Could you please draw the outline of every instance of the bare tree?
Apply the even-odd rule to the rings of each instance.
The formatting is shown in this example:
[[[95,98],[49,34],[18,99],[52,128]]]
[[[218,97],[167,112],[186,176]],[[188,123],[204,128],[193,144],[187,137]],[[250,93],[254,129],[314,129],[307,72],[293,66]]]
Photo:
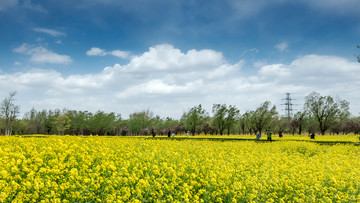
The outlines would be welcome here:
[[[11,135],[14,124],[19,113],[20,106],[14,104],[15,98],[14,98],[17,93],[18,92],[14,91],[9,93],[9,97],[6,97],[2,102],[0,106],[0,116],[4,119],[5,127],[5,135]]]

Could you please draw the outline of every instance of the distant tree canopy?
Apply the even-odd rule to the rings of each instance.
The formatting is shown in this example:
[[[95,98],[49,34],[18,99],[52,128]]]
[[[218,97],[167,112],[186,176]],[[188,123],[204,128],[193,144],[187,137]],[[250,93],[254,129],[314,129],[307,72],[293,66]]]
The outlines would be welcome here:
[[[349,110],[349,102],[340,99],[334,100],[334,98],[330,96],[321,96],[318,92],[313,92],[305,98],[305,108],[309,113],[316,121],[318,125],[320,132],[324,135],[326,131],[333,125],[335,125],[338,118],[345,118],[350,115]]]
[[[206,118],[208,115],[208,113],[203,109],[201,104],[199,104],[199,105],[192,108],[186,113],[184,113],[181,119],[181,120],[184,124],[185,128],[186,128],[190,131],[192,135],[195,135],[196,133],[200,133],[201,126],[205,123]]]
[[[270,128],[270,127],[274,128],[274,126],[270,126],[271,121],[273,120],[278,113],[277,113],[275,105],[274,106],[270,108],[271,103],[268,101],[266,101],[262,104],[254,111],[249,112],[250,114],[250,119],[249,121],[252,126],[252,129],[255,131],[259,131],[260,135],[266,128]]]
[[[213,118],[213,122],[215,127],[218,131],[220,135],[223,135],[223,133],[226,129],[228,132],[229,135],[230,133],[230,131],[232,127],[233,127],[240,112],[235,106],[231,106],[227,107],[226,104],[214,104],[213,107],[212,111],[214,115]]]
[[[177,120],[169,117],[161,118],[149,110],[131,113],[128,118],[124,118],[120,115],[113,112],[107,113],[102,111],[98,111],[94,113],[86,111],[69,110],[65,109],[45,110],[38,111],[34,108],[27,112],[22,119],[18,119],[19,110],[19,106],[15,104],[15,98],[16,92],[12,92],[2,102],[0,106],[0,134],[7,135],[17,134],[19,135],[23,134],[94,135],[123,136],[132,135],[144,135],[150,136],[167,135],[169,129],[172,133],[179,134],[185,134],[188,130],[192,135],[205,134],[217,134],[221,135],[228,134],[253,134],[257,131],[262,134],[268,127],[275,132],[276,131],[293,134],[299,134],[311,132],[323,134],[328,133],[335,134],[360,133],[360,116],[356,117],[350,115],[349,110],[349,102],[329,96],[322,96],[318,93],[314,92],[305,97],[304,109],[296,113],[292,117],[280,116],[275,105],[271,105],[270,101],[266,101],[254,110],[249,110],[240,115],[239,109],[235,105],[217,104],[213,104],[211,115],[205,110],[201,104],[194,106],[182,115],[181,119]]]

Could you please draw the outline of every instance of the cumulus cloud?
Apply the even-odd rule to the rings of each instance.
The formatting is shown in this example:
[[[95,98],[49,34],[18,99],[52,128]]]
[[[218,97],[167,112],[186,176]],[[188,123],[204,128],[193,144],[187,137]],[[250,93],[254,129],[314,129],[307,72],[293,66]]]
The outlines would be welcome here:
[[[148,108],[158,115],[179,118],[183,112],[198,104],[202,104],[210,113],[212,104],[221,103],[236,105],[243,113],[247,110],[254,109],[267,99],[278,106],[280,114],[282,99],[285,92],[291,92],[301,106],[304,97],[313,91],[317,91],[324,95],[337,95],[350,102],[350,107],[354,114],[360,112],[359,105],[351,105],[360,99],[357,95],[360,78],[360,64],[336,56],[306,55],[298,58],[287,64],[263,64],[256,73],[250,75],[245,73],[245,61],[241,60],[236,63],[228,63],[221,53],[214,50],[194,50],[182,51],[168,44],[163,44],[152,47],[147,51],[133,58],[125,65],[116,64],[105,68],[99,73],[65,76],[56,71],[50,70],[33,69],[25,72],[19,72],[10,74],[0,73],[0,92],[8,92],[15,89],[22,95],[27,96],[18,100],[25,112],[33,107],[40,109],[65,108],[94,111],[101,110],[120,113],[124,116]],[[25,46],[17,48],[19,52],[25,52],[29,49]]]
[[[68,64],[72,62],[72,60],[70,56],[57,54],[41,46],[37,47],[24,43],[19,47],[15,48],[13,51],[17,53],[25,54],[30,56],[30,61],[37,63],[61,64]]]
[[[66,33],[51,29],[43,28],[33,28],[33,31],[37,32],[44,33],[48,34],[54,37],[65,36],[66,36]]]
[[[85,53],[89,56],[100,56],[111,55],[119,57],[124,59],[129,58],[130,54],[129,52],[118,50],[109,51],[109,52],[97,47],[93,47]]]
[[[125,68],[135,71],[163,71],[194,70],[198,71],[201,70],[206,69],[210,70],[225,62],[222,53],[211,50],[206,49],[198,51],[193,49],[188,51],[185,53],[181,52],[181,50],[175,48],[169,44],[161,44],[151,48],[146,52],[139,56],[135,56]]]

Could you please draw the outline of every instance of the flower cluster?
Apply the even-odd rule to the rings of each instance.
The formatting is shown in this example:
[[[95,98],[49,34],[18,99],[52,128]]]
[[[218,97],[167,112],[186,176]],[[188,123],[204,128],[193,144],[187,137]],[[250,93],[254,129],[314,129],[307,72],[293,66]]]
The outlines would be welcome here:
[[[42,138],[0,137],[0,202],[93,202],[137,202],[145,200],[151,202],[315,202],[319,201],[328,202],[353,202],[360,201],[360,151],[357,145],[337,145],[329,146],[306,142],[285,141],[281,142],[254,142],[250,141],[222,142],[194,140],[150,140],[136,138],[51,136]]]

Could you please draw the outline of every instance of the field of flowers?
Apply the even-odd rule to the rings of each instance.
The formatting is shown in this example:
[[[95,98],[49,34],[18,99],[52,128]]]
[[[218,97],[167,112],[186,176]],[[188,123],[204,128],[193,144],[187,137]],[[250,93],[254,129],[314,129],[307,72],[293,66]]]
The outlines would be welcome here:
[[[272,134],[272,139],[276,141],[285,141],[283,140],[292,141],[301,141],[322,142],[360,142],[359,135],[348,134],[346,135],[339,134],[341,135],[316,135],[314,140],[310,139],[310,135],[297,135],[285,134],[281,139],[278,134]],[[200,138],[231,139],[256,139],[256,135],[205,135],[201,134],[203,135],[189,136],[189,138],[193,138],[197,139]],[[263,134],[260,140],[265,140],[267,139],[266,134]],[[185,135],[181,135],[179,136],[175,136],[178,137],[186,137]]]
[[[314,202],[318,201],[329,202],[360,202],[360,147],[351,144],[330,146],[307,142],[293,141],[265,142],[242,141],[222,142],[195,140],[160,140],[114,137],[72,137],[68,136],[30,137],[8,137],[0,136],[0,202],[18,201],[47,202],[155,202],[244,202]]]

